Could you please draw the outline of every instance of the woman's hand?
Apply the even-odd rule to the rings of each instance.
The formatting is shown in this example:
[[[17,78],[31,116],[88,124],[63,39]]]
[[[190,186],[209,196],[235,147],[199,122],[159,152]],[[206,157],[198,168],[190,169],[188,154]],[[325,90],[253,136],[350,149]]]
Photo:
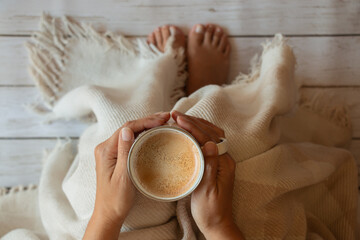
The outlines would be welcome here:
[[[96,196],[94,212],[90,220],[83,239],[118,239],[121,227],[133,204],[136,191],[127,173],[127,162],[128,154],[135,138],[135,136],[145,130],[162,125],[168,121],[170,117],[170,113],[158,113],[142,119],[131,121],[126,123],[119,129],[108,139],[95,148],[96,171],[97,181]]]
[[[232,202],[235,172],[235,163],[229,154],[218,155],[216,143],[220,142],[220,138],[225,136],[224,131],[213,124],[205,120],[187,115],[174,111],[172,116],[178,125],[188,131],[195,137],[202,147],[203,152],[205,159],[205,171],[201,182],[192,194],[191,199],[191,211],[194,219],[201,231],[207,239],[243,239],[240,231],[233,220],[232,213]]]

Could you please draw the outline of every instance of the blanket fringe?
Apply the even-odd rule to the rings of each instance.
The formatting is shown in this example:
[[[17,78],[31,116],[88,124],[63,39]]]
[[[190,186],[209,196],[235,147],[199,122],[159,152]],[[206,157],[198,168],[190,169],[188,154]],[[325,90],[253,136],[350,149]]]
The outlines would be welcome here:
[[[185,61],[184,49],[180,49],[176,51],[169,51],[170,47],[167,47],[165,53],[159,52],[155,46],[151,47],[142,39],[128,39],[123,36],[109,32],[101,33],[97,31],[90,25],[80,23],[72,18],[67,16],[60,18],[56,18],[44,13],[40,22],[40,31],[35,32],[32,36],[30,41],[26,43],[29,55],[30,62],[29,71],[42,96],[42,101],[46,108],[37,103],[29,107],[33,112],[42,114],[51,111],[56,102],[64,93],[62,90],[63,79],[61,79],[61,73],[66,69],[68,45],[71,41],[78,40],[90,40],[95,41],[109,49],[115,47],[123,54],[134,56],[140,56],[147,59],[154,58],[163,54],[173,54],[177,62],[179,71],[178,79],[172,95],[172,101],[176,102],[181,97],[185,95],[183,88],[187,77]],[[168,46],[172,46],[172,42],[168,41]]]
[[[348,107],[344,104],[340,103],[336,104],[329,102],[331,100],[329,96],[327,96],[323,93],[318,93],[311,97],[301,96],[299,102],[299,108],[303,108],[316,113],[333,122],[338,126],[350,129],[352,128],[351,120]]]
[[[250,61],[250,69],[248,74],[242,73],[240,72],[237,77],[233,80],[231,84],[245,83],[249,83],[254,81],[255,80],[260,76],[260,72],[263,58],[266,53],[270,50],[274,48],[282,47],[286,45],[288,45],[288,39],[283,36],[282,34],[278,33],[279,34],[275,34],[274,38],[270,40],[269,39],[262,43],[263,50],[261,56],[259,56],[259,54],[254,55]],[[299,88],[300,88],[302,84],[300,79],[296,78],[295,79],[295,83],[298,89]]]
[[[253,81],[259,77],[260,75],[260,71],[263,57],[266,53],[268,51],[276,47],[280,47],[287,43],[287,39],[281,34],[277,33],[272,40],[266,40],[266,42],[262,44],[263,50],[261,56],[257,55],[259,54],[254,55],[250,62],[250,72],[249,74],[245,74],[240,72],[238,76],[233,80],[232,84],[242,83],[243,82],[248,83]]]
[[[64,137],[66,138],[58,138],[55,147],[51,149],[43,149],[42,160],[42,162],[43,166],[46,162],[49,156],[52,152],[60,151],[64,151],[62,150],[69,145],[71,145],[73,144],[73,140],[69,137]]]
[[[333,122],[338,126],[346,128],[351,129],[351,119],[349,115],[349,111],[348,107],[344,104],[340,103],[334,104],[329,103],[330,97],[322,93],[319,93],[310,98],[306,97],[303,95],[298,98],[298,103],[295,107],[292,112],[293,114],[297,108],[303,108],[313,112],[320,115]],[[232,83],[232,84],[243,83],[249,83],[254,81],[260,76],[260,72],[263,58],[266,53],[270,50],[276,47],[281,47],[287,44],[287,39],[280,34],[276,34],[274,38],[271,41],[269,40],[262,44],[263,48],[262,56],[256,55],[251,59],[250,65],[250,73],[246,74],[240,73]],[[301,79],[295,77],[295,84],[299,90],[301,86]]]
[[[8,188],[4,187],[1,187],[0,190],[0,197],[3,196],[11,194],[14,194],[20,192],[29,191],[37,189],[37,185],[31,184],[26,186],[20,185]]]
[[[175,33],[176,35],[175,29],[171,28],[170,27],[170,31],[171,35],[167,42],[165,46],[165,54],[170,54],[175,60],[178,67],[177,78],[174,82],[173,89],[173,91],[171,95],[171,104],[174,105],[181,97],[185,96],[185,93],[184,89],[188,76],[187,67],[187,63],[185,57],[185,48],[181,47],[177,49],[175,51],[173,47],[172,47],[175,40]],[[154,47],[151,43],[150,47]]]

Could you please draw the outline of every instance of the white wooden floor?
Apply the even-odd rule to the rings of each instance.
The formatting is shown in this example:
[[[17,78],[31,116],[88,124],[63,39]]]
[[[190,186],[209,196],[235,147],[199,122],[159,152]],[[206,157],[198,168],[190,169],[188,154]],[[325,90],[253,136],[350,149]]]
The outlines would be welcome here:
[[[37,28],[40,15],[44,11],[56,16],[65,14],[73,16],[82,21],[90,22],[101,28],[105,27],[132,36],[145,36],[157,26],[168,23],[180,25],[185,32],[196,23],[216,23],[226,28],[230,34],[233,47],[231,74],[231,79],[240,71],[247,72],[250,58],[261,50],[260,43],[274,34],[280,32],[288,36],[298,59],[297,76],[303,79],[306,93],[310,95],[320,92],[336,92],[339,99],[349,104],[354,129],[352,143],[349,150],[360,160],[360,0],[315,0],[311,1],[261,0],[228,0],[224,1],[208,0],[163,0],[159,1],[143,0],[119,0],[115,1],[107,0],[102,1],[92,0],[63,1],[58,0],[0,0],[0,174],[0,186],[11,186],[21,184],[38,183],[41,166],[42,148],[53,148],[57,137],[71,136],[76,139],[86,126],[75,123],[58,123],[51,125],[42,125],[40,118],[25,111],[23,105],[33,101],[37,92],[27,72],[27,56],[23,43],[28,40],[31,33]]]

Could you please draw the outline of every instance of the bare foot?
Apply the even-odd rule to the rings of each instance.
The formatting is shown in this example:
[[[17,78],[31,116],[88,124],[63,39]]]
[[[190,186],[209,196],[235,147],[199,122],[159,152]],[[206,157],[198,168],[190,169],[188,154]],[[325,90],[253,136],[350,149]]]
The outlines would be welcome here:
[[[187,87],[187,95],[189,95],[205,85],[214,84],[221,85],[226,83],[229,70],[229,66],[230,44],[227,37],[222,28],[211,24],[204,26],[200,24],[196,24],[189,33],[188,42],[188,48],[187,52],[188,56],[188,65],[189,77]]]
[[[151,43],[158,48],[161,52],[165,52],[165,46],[167,41],[171,35],[171,29],[172,27],[174,34],[175,32],[175,38],[174,42],[172,46],[175,49],[180,47],[184,47],[185,48],[186,43],[185,36],[181,30],[177,27],[172,25],[164,25],[164,26],[156,28],[153,32],[148,35],[147,41],[149,44]]]

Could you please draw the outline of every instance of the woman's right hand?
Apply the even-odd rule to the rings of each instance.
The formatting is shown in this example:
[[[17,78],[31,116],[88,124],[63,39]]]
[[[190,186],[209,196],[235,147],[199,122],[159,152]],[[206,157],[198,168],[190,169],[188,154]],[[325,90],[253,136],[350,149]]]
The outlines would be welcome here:
[[[206,120],[190,116],[174,111],[172,117],[180,127],[188,131],[195,137],[202,147],[203,153],[205,160],[205,171],[201,182],[192,194],[191,199],[191,211],[194,219],[200,230],[207,239],[243,239],[240,231],[233,220],[232,213],[232,202],[235,173],[235,162],[228,153],[218,156],[218,151],[216,143],[220,142],[220,139],[225,137],[223,130]]]
[[[96,171],[97,181],[95,204],[93,214],[89,222],[83,239],[118,239],[121,227],[131,208],[134,202],[136,191],[128,175],[127,168],[127,160],[130,149],[136,136],[145,130],[165,124],[170,119],[170,115],[167,111],[166,113],[159,113],[148,116],[148,117],[127,122],[113,134],[110,138],[98,145],[95,149]]]

